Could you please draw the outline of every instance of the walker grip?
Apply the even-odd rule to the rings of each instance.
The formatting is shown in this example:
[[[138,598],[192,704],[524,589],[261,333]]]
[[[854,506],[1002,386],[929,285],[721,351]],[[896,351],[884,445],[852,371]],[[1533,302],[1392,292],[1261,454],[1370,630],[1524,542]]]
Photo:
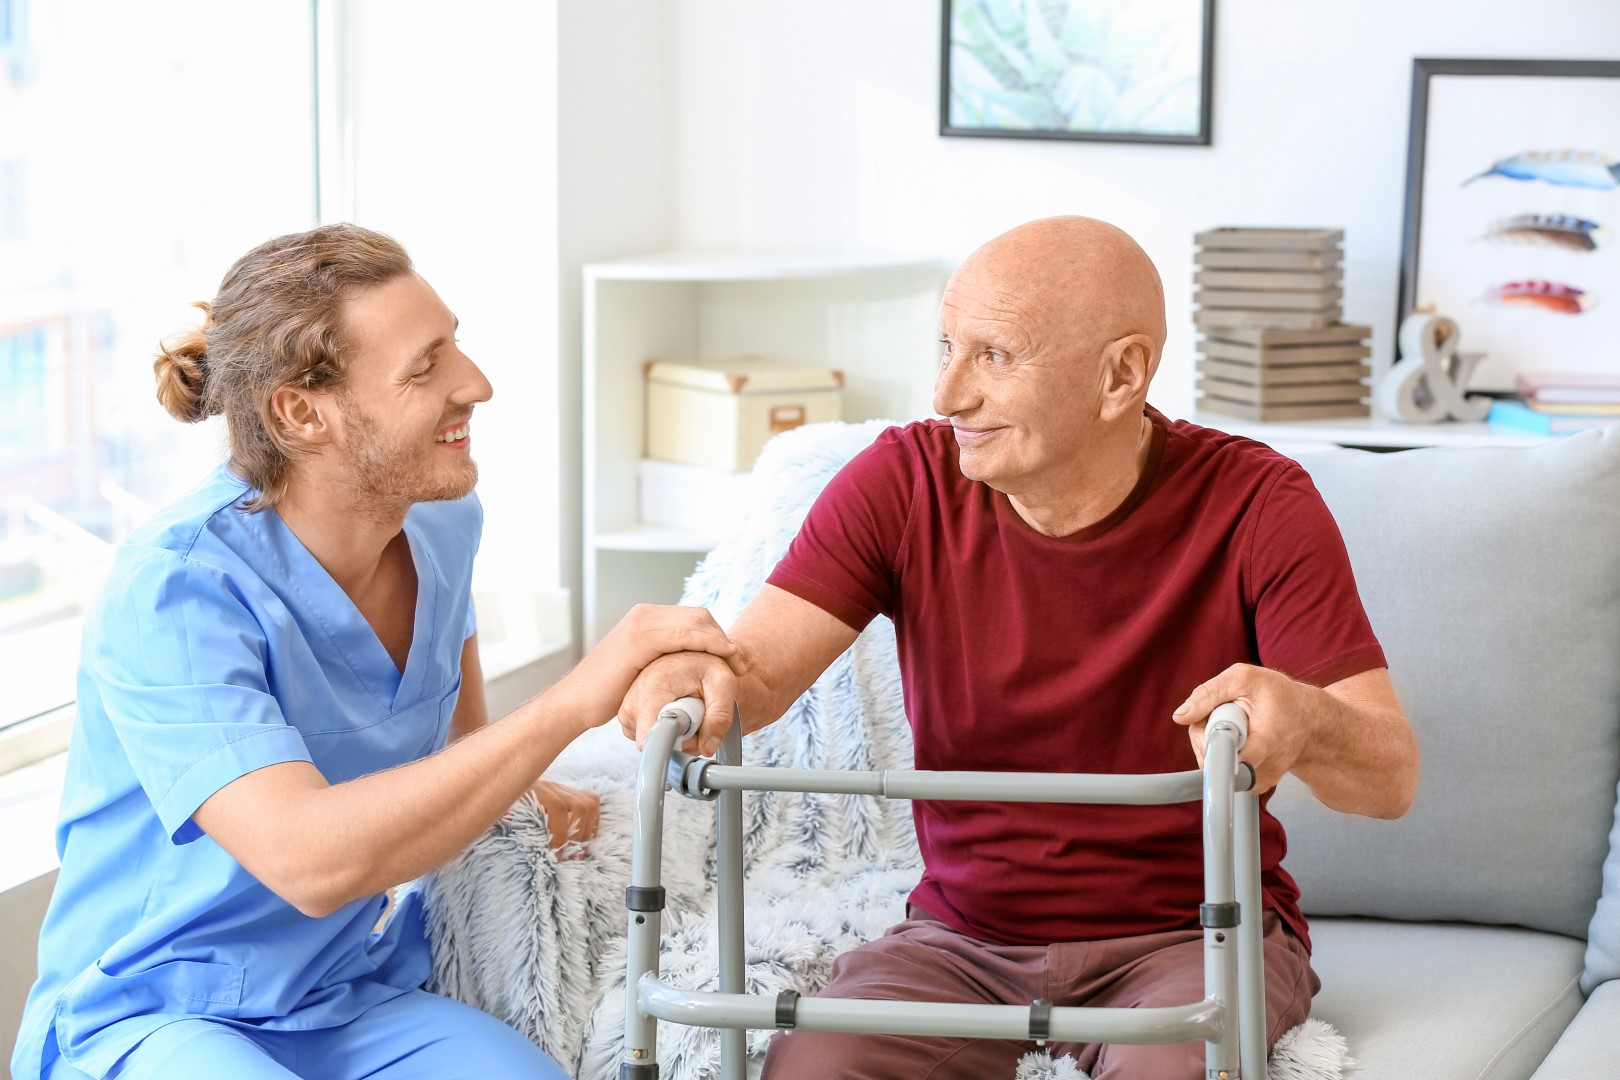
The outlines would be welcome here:
[[[659,713],[658,720],[671,719],[676,720],[684,725],[677,736],[677,743],[683,742],[697,733],[704,714],[704,702],[698,697],[685,697],[666,705]]]
[[[1227,702],[1216,707],[1210,715],[1206,728],[1206,737],[1223,728],[1230,730],[1234,733],[1236,749],[1241,749],[1246,741],[1248,730],[1248,716],[1241,706],[1233,702]]]

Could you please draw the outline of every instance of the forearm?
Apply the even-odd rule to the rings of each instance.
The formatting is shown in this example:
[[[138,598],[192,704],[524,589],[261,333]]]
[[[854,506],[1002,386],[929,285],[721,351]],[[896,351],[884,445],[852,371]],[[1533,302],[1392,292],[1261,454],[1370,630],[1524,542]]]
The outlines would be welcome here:
[[[482,725],[483,701],[474,640],[463,643],[464,683],[470,692],[454,726],[469,733],[428,759],[333,786],[310,761],[284,762],[248,772],[215,792],[192,815],[196,824],[268,887],[306,913],[317,916],[438,867],[458,853],[503,814],[577,735],[609,717],[644,667],[664,654],[697,651],[726,660],[737,652],[708,614],[699,609],[638,605],[556,685],[494,724]]]
[[[780,719],[838,655],[852,644],[858,633],[828,613],[791,594],[767,584],[727,632],[740,649],[736,696],[744,733],[752,733]]]
[[[744,734],[753,733],[780,719],[817,676],[810,674],[808,683],[802,675],[798,678],[772,669],[770,650],[759,648],[757,640],[748,636],[746,629],[739,624],[739,628],[733,631],[733,640],[738,643],[743,672],[736,682],[736,702]]]
[[[496,723],[485,725],[432,756],[398,768],[307,792],[307,798],[296,800],[293,819],[284,823],[283,837],[297,841],[295,903],[309,913],[322,914],[435,869],[454,857],[496,821],[533,783],[580,731],[574,717],[564,716],[543,698],[534,699]]]
[[[1420,754],[1412,731],[1399,707],[1314,689],[1310,694],[1313,714],[1309,725],[1311,734],[1292,770],[1321,802],[1334,810],[1381,818],[1399,818],[1410,806],[1416,787]]]

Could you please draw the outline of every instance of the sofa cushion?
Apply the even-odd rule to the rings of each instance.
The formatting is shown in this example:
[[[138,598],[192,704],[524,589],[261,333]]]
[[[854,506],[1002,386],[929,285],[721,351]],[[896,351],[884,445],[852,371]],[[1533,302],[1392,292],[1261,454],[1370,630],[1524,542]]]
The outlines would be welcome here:
[[[1612,1080],[1620,1069],[1620,1060],[1617,1056],[1616,1036],[1620,1031],[1620,980],[1607,982],[1597,987],[1534,1076],[1533,1080]]]
[[[1486,928],[1466,925],[1394,923],[1359,919],[1313,919],[1314,966],[1323,985],[1313,1004],[1312,1015],[1337,1027],[1362,1068],[1353,1074],[1360,1080],[1527,1080],[1582,1004],[1577,982],[1581,966],[1582,943],[1564,936],[1514,928]]]
[[[1603,869],[1602,892],[1589,930],[1583,990],[1591,994],[1599,983],[1609,980],[1620,980],[1620,789],[1617,789],[1615,813],[1609,840],[1609,852]]]
[[[1620,770],[1620,429],[1610,428],[1531,448],[1426,449],[1386,455],[1344,450],[1301,456],[1343,532],[1368,614],[1389,658],[1392,678],[1423,750],[1422,772],[1412,811],[1393,823],[1335,814],[1316,803],[1297,781],[1286,782],[1271,806],[1288,830],[1287,865],[1300,882],[1306,913],[1515,924],[1584,938],[1598,898]]]

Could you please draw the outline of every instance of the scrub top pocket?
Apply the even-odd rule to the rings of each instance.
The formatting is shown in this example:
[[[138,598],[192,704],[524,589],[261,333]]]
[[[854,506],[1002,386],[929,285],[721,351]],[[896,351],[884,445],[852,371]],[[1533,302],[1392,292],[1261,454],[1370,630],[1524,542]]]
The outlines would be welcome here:
[[[56,1037],[63,1056],[69,1063],[96,1076],[108,1069],[121,1051],[113,1051],[97,1036],[115,1024],[143,1035],[173,1019],[198,1015],[232,1020],[238,1016],[246,969],[232,964],[191,960],[170,960],[142,970],[116,974],[106,971],[98,961],[69,985],[58,1002],[55,1019]]]

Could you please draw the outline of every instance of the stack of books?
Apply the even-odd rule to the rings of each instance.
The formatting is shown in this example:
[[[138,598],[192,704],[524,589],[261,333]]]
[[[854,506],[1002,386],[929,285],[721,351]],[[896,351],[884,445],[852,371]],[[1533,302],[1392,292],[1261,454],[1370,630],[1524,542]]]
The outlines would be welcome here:
[[[1369,416],[1369,326],[1342,323],[1342,229],[1220,228],[1197,234],[1194,322],[1201,332],[1197,364],[1200,409],[1261,421]]]
[[[1519,399],[1504,398],[1494,402],[1487,418],[1489,423],[1508,426],[1537,434],[1562,435],[1620,423],[1620,375],[1584,374],[1521,374],[1514,380]]]

